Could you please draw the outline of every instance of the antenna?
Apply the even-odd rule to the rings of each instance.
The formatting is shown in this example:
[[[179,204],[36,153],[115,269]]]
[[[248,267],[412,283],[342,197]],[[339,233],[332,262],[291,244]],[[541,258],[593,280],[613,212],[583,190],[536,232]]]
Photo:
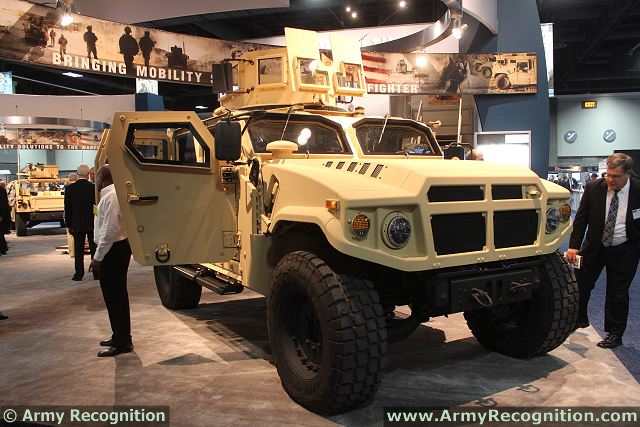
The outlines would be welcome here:
[[[289,107],[286,120],[285,125],[283,129],[282,134],[280,139],[284,141],[284,137],[289,121],[291,115],[294,110],[300,110],[301,106],[303,110],[304,109],[304,105],[300,104],[294,104]]]

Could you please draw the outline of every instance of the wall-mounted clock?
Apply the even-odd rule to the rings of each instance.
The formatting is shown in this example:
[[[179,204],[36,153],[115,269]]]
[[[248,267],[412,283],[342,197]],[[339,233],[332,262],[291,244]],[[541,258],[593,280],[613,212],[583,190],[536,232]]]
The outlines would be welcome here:
[[[570,143],[574,143],[577,139],[578,135],[576,131],[574,130],[568,130],[564,135],[563,137],[565,142]]]
[[[604,131],[603,136],[604,141],[608,143],[611,143],[615,141],[617,136],[615,130],[611,129],[608,129]]]

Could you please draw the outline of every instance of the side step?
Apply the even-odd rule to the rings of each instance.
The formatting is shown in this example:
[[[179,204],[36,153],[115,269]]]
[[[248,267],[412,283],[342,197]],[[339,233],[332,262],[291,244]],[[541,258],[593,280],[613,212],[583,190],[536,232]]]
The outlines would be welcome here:
[[[174,266],[173,268],[176,272],[202,286],[215,292],[220,295],[237,294],[242,292],[244,288],[241,283],[238,282],[234,279],[223,277],[204,268],[195,268],[191,266]]]

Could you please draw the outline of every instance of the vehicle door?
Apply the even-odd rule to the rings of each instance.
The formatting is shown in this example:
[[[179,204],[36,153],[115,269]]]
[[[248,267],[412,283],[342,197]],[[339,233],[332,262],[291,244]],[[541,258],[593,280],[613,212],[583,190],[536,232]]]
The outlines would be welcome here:
[[[194,112],[136,112],[132,113],[116,113],[106,146],[106,159],[110,164],[123,220],[134,257],[140,263],[146,265],[171,265],[226,261],[231,258],[236,247],[235,188],[224,185],[220,177],[221,162],[216,161],[213,136]]]

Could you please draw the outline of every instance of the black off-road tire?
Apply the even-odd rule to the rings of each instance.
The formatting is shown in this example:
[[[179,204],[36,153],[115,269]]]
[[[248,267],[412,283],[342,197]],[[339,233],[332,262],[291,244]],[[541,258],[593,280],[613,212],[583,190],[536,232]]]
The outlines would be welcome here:
[[[174,270],[172,266],[156,266],[154,269],[155,283],[163,306],[169,309],[176,310],[197,308],[201,297],[202,287],[193,281],[183,276]]]
[[[387,346],[387,334],[384,313],[374,286],[368,281],[347,276],[339,276],[320,258],[309,252],[297,251],[285,255],[278,263],[273,273],[272,292],[268,300],[268,326],[270,343],[275,363],[284,388],[291,398],[309,410],[326,415],[343,413],[365,404],[376,394],[381,378],[381,373]]]
[[[15,225],[16,235],[19,236],[26,236],[27,234],[27,226],[26,222],[27,222],[22,214],[18,213],[16,213],[15,220]]]
[[[544,256],[540,271],[541,284],[535,291],[531,300],[507,306],[481,309],[463,313],[472,333],[485,348],[516,358],[529,358],[545,354],[562,344],[576,328],[579,299],[579,292],[574,274],[560,254],[556,253]]]
[[[505,74],[500,74],[496,76],[496,84],[498,88],[502,90],[506,90],[510,88],[511,87],[511,83],[507,75]]]

